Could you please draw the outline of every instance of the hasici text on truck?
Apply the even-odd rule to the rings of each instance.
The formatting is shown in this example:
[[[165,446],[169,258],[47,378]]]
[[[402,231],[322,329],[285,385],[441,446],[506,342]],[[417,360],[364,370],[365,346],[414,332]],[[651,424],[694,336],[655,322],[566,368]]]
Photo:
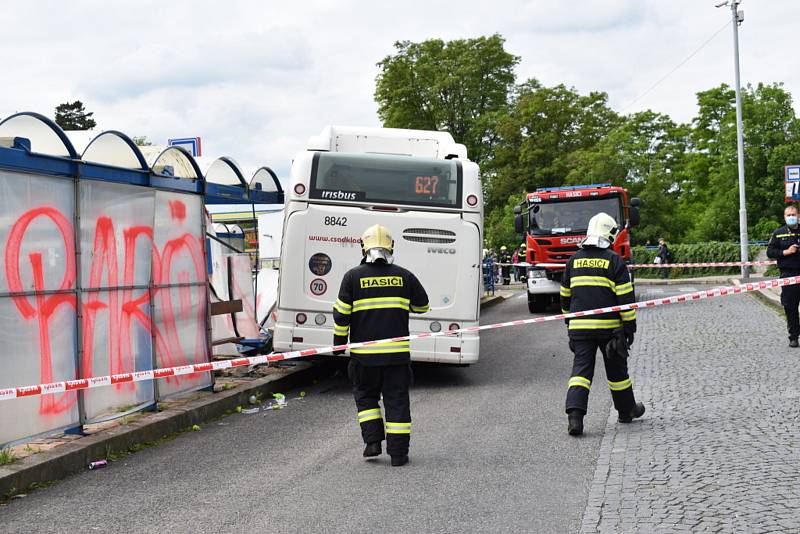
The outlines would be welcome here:
[[[274,344],[276,350],[297,350],[330,345],[333,340],[333,306],[344,273],[361,262],[360,236],[368,227],[379,224],[388,228],[394,240],[394,262],[415,274],[429,295],[430,312],[411,315],[409,328],[411,335],[478,325],[480,298],[482,293],[481,256],[483,233],[483,204],[478,165],[468,160],[465,146],[455,143],[449,133],[398,129],[327,127],[320,136],[311,137],[306,151],[296,155],[292,164],[285,211]],[[478,332],[411,340],[411,360],[466,365],[479,361],[479,337]]]
[[[515,231],[525,235],[527,248],[526,261],[529,265],[527,273],[528,308],[531,313],[542,312],[558,299],[561,277],[565,266],[571,255],[577,251],[579,243],[585,238],[589,219],[599,212],[605,212],[614,218],[621,227],[613,244],[613,250],[630,263],[631,256],[630,231],[639,221],[638,205],[642,202],[637,198],[631,198],[624,188],[607,184],[542,188],[528,194],[525,200],[515,208]]]

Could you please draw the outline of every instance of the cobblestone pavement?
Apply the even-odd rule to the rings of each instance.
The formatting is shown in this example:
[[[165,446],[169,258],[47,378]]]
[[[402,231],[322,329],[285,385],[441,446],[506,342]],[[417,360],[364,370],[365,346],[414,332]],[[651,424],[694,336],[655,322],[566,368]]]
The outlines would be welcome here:
[[[645,418],[628,425],[618,425],[614,409],[609,416],[580,532],[800,532],[800,411],[798,379],[799,349],[788,349],[783,318],[747,294],[685,304],[667,306],[640,312],[638,334],[630,367],[637,397],[647,405]]]

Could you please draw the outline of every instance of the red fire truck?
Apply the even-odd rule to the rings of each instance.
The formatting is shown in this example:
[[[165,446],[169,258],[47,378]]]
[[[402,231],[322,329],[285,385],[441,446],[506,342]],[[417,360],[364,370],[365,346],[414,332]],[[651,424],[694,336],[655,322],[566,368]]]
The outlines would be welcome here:
[[[552,303],[558,300],[561,277],[569,257],[577,251],[579,243],[585,238],[589,219],[599,212],[606,212],[619,223],[621,229],[613,245],[613,250],[629,262],[631,257],[630,231],[639,221],[638,205],[642,202],[637,198],[631,198],[624,188],[607,184],[592,184],[594,185],[542,188],[530,193],[522,203],[514,208],[516,233],[525,235],[527,250],[526,261],[529,265],[527,275],[528,306],[531,313],[543,312]]]

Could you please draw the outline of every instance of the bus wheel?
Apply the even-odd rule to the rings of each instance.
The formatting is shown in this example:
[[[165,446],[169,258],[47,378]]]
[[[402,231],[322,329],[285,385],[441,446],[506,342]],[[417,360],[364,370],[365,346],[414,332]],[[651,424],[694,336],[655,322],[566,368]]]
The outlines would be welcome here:
[[[528,294],[528,307],[530,313],[542,313],[546,311],[549,300],[548,296],[539,296]]]

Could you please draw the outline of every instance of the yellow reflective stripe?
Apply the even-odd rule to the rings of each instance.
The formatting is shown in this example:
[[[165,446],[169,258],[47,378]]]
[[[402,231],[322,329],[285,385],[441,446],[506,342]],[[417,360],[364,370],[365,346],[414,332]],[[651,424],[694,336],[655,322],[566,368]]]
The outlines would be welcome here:
[[[409,299],[401,297],[381,297],[377,298],[360,299],[353,302],[353,312],[364,311],[372,309],[397,308],[409,311]]]
[[[570,311],[563,308],[561,308],[561,312],[564,314],[570,313],[568,312]]]
[[[570,297],[571,295],[571,289],[564,286],[560,286],[560,295],[564,297]]]
[[[351,349],[350,353],[357,354],[375,354],[386,353],[409,352],[409,341],[399,341],[397,342],[391,342],[376,344],[358,348]]]
[[[404,423],[392,422],[385,422],[385,430],[387,434],[411,434],[411,422]]]
[[[621,310],[620,315],[623,321],[631,321],[636,319],[636,310],[625,310],[627,311],[622,311]]]
[[[800,235],[800,234],[779,234],[774,236],[776,238],[792,237]]]
[[[430,310],[430,306],[431,305],[427,304],[423,306],[417,306],[411,305],[410,310],[415,313],[424,313],[429,311]]]
[[[349,332],[349,325],[342,326],[335,323],[334,324],[334,334],[339,335],[347,335]]]
[[[597,319],[578,319],[572,318],[569,323],[569,330],[578,329],[605,329],[614,328],[622,326],[622,321],[618,319],[607,319],[603,320]]]
[[[629,282],[627,283],[616,286],[615,291],[616,295],[619,296],[629,293],[633,291],[633,287],[631,283]]]
[[[608,381],[609,388],[613,391],[621,391],[632,387],[632,382],[630,378],[623,380],[618,382]]]
[[[592,286],[607,287],[613,290],[615,287],[615,283],[611,280],[609,278],[597,276],[577,276],[571,278],[570,283],[572,289],[579,286]]]
[[[589,379],[579,376],[574,376],[570,378],[568,383],[568,387],[583,387],[590,390],[591,382]]]
[[[382,418],[380,408],[371,409],[358,412],[358,419],[359,423],[367,422],[368,421],[380,419]]]
[[[347,315],[351,314],[352,305],[348,304],[344,302],[339,299],[337,299],[332,308],[342,314]]]

